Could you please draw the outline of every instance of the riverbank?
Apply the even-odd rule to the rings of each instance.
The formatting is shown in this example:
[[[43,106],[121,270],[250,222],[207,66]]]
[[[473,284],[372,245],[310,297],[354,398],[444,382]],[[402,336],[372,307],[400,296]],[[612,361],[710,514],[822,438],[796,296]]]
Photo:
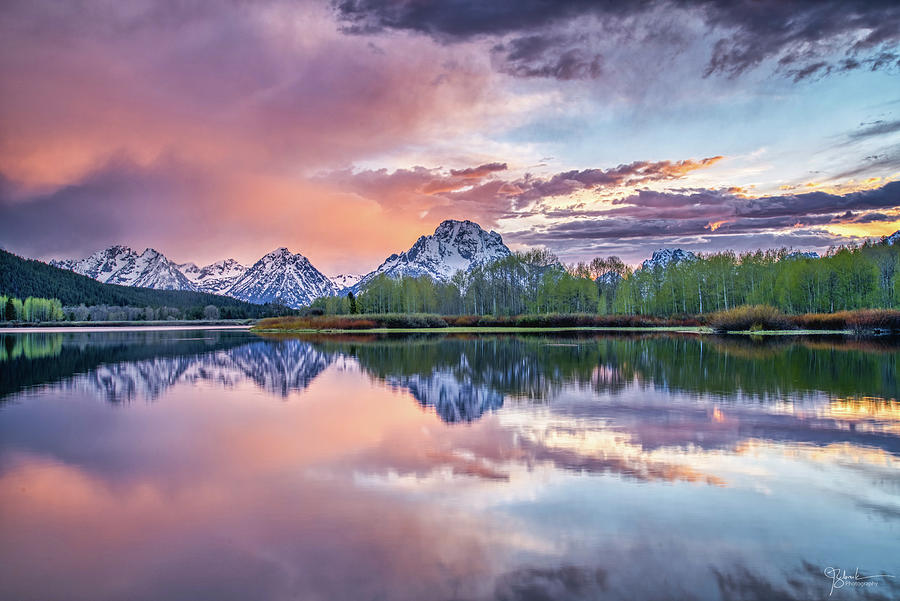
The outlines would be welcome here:
[[[106,329],[112,330],[121,329],[137,329],[152,328],[156,329],[226,327],[248,329],[258,321],[253,319],[241,319],[239,320],[166,320],[144,321],[83,321],[31,322],[0,321],[0,331],[6,332],[45,330],[49,329],[64,330],[75,328]]]
[[[311,333],[324,334],[370,334],[415,333],[461,334],[492,334],[515,333],[558,332],[654,332],[697,334],[707,334],[713,332],[707,327],[684,327],[672,326],[650,327],[591,327],[587,326],[533,327],[514,327],[482,326],[466,327],[446,326],[448,327],[396,328],[381,327],[362,329],[280,329],[270,329],[255,327],[250,328],[251,332],[259,334],[307,334]]]
[[[450,316],[431,314],[359,314],[294,316],[262,319],[252,327],[252,331],[264,333],[353,332],[423,332],[486,333],[556,331],[589,331],[628,332],[659,331],[759,336],[834,335],[852,335],[866,337],[900,336],[900,310],[869,309],[822,314],[786,314],[773,307],[753,305],[708,314],[665,317],[640,315],[568,314],[550,314],[507,316],[476,316],[472,315]]]

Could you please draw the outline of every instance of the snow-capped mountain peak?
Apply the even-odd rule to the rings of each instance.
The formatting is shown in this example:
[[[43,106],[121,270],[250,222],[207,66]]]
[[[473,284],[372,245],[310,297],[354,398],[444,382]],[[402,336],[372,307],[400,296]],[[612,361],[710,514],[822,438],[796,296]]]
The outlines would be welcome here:
[[[364,277],[364,274],[343,273],[335,275],[329,277],[337,290],[340,291],[351,287]]]
[[[195,263],[180,264],[179,267],[186,277],[193,283],[197,290],[217,294],[226,294],[247,268],[234,259],[225,259],[199,268]]]
[[[309,305],[314,299],[349,291],[359,292],[375,275],[383,273],[390,277],[413,277],[426,276],[439,281],[447,281],[458,271],[468,271],[477,266],[485,265],[512,254],[498,233],[485,230],[472,221],[447,220],[438,225],[433,234],[419,237],[409,250],[391,255],[375,270],[365,275],[341,274],[328,278],[315,268],[305,256],[283,247],[272,250],[248,268],[234,259],[226,259],[200,267],[195,262],[174,263],[156,249],[148,248],[139,254],[128,246],[118,245],[99,251],[84,259],[61,260],[50,262],[55,266],[75,271],[106,283],[162,289],[198,291],[224,295],[255,303],[277,302],[293,308]]]
[[[334,294],[338,288],[314,267],[304,255],[292,253],[283,247],[270,252],[249,268],[234,259],[226,259],[201,267],[192,262],[175,264],[154,248],[149,248],[139,254],[129,247],[118,245],[96,252],[83,260],[52,260],[51,265],[75,271],[106,283],[164,289],[198,291],[230,296],[255,303],[278,302],[294,308],[305,306],[317,297]]]
[[[684,250],[679,248],[672,249],[668,248],[664,248],[653,252],[651,258],[643,261],[641,268],[645,270],[651,270],[655,268],[660,268],[664,269],[670,266],[686,261],[694,261],[697,257],[693,252]]]
[[[884,242],[889,245],[892,245],[899,241],[900,241],[900,229],[889,236],[885,237]]]
[[[177,266],[153,248],[147,248],[140,255],[128,246],[116,245],[97,252],[82,260],[51,261],[52,265],[74,271],[105,283],[170,290],[196,290]]]
[[[420,237],[408,251],[391,255],[375,270],[366,275],[351,287],[354,292],[358,292],[377,275],[384,274],[390,277],[414,277],[427,276],[438,281],[447,281],[458,271],[468,271],[476,266],[488,264],[496,260],[510,255],[511,251],[503,242],[500,234],[493,231],[488,232],[472,221],[446,220],[437,227],[432,235]]]
[[[335,285],[323,274],[314,267],[304,255],[291,253],[287,248],[281,247],[267,254],[242,273],[228,291],[229,296],[256,303],[276,302],[292,307],[299,307],[310,304],[315,298],[336,294]]]
[[[820,255],[814,251],[794,251],[787,254],[784,258],[788,260],[797,259],[819,259]]]

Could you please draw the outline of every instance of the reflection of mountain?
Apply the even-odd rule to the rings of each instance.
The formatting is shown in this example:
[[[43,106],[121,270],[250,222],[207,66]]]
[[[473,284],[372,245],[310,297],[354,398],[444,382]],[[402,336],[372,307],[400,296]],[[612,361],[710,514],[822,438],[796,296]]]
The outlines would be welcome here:
[[[479,418],[487,411],[499,409],[503,404],[503,394],[482,385],[476,385],[471,380],[463,378],[448,370],[440,370],[424,376],[415,375],[386,378],[386,382],[393,387],[408,389],[414,398],[424,407],[434,407],[436,412],[444,422],[453,423],[465,421],[469,422]]]
[[[752,438],[823,446],[842,442],[873,447],[900,454],[900,407],[893,399],[898,398],[897,351],[890,347],[860,347],[856,342],[801,340],[759,345],[682,336],[584,336],[384,337],[367,340],[322,336],[265,340],[240,332],[169,332],[152,332],[6,336],[0,342],[0,398],[32,386],[57,382],[65,388],[87,391],[112,401],[157,397],[174,384],[207,382],[230,386],[247,382],[279,397],[303,389],[340,356],[356,362],[363,371],[394,388],[406,390],[421,406],[432,408],[444,423],[471,422],[503,407],[540,403],[558,418],[594,423],[624,432],[642,449],[695,446],[723,449]]]
[[[354,357],[365,371],[395,388],[405,388],[421,405],[431,407],[444,422],[475,421],[487,412],[523,403],[544,403],[552,415],[568,423],[575,419],[583,428],[626,433],[631,444],[645,451],[669,448],[731,449],[745,440],[756,439],[825,447],[836,444],[864,445],[900,455],[900,409],[894,401],[846,401],[850,399],[890,399],[899,396],[895,365],[898,352],[890,346],[863,348],[854,341],[808,339],[760,344],[681,336],[615,336],[549,337],[542,335],[482,337],[386,337],[365,341],[312,336],[307,339],[323,352]],[[600,469],[593,457],[578,448],[545,450],[547,437],[562,441],[566,430],[553,427],[537,435],[532,453],[535,460],[549,460],[580,470]],[[529,412],[526,423],[535,419]]]
[[[565,381],[565,373],[545,373],[544,366],[553,365],[555,370],[561,369],[561,361],[557,360],[559,349],[542,342],[535,344],[519,338],[489,337],[472,339],[432,338],[391,339],[365,344],[346,344],[330,341],[316,346],[326,351],[349,355],[356,359],[364,370],[394,387],[407,389],[422,406],[432,407],[444,422],[467,422],[480,418],[485,412],[500,409],[507,397],[525,397],[531,400],[543,400],[555,393]]]
[[[78,374],[88,374],[102,366],[118,363],[161,359],[193,355],[234,347],[247,341],[247,334],[224,331],[201,331],[176,331],[74,332],[46,334],[42,333],[28,333],[0,335],[0,344],[6,352],[0,354],[0,399],[30,387],[66,380]]]
[[[106,344],[97,345],[99,333],[72,336],[57,334],[53,346],[57,354],[51,359],[27,359],[23,353],[11,360],[0,362],[5,382],[15,383],[6,394],[32,386],[57,382],[60,387],[94,394],[112,402],[140,399],[155,399],[171,386],[180,382],[209,382],[232,386],[248,381],[273,394],[287,396],[291,391],[302,390],[331,363],[331,357],[298,340],[268,342],[243,334],[176,332],[156,333],[142,332],[133,334],[107,333]],[[36,345],[17,341],[24,349]]]
[[[77,376],[67,382],[65,386],[95,393],[113,402],[136,399],[153,399],[178,382],[210,382],[230,387],[249,381],[270,393],[285,397],[291,392],[304,390],[316,376],[330,364],[330,358],[305,343],[298,341],[256,342],[225,350],[196,355],[180,356],[101,365],[91,372]]]
[[[749,401],[777,401],[822,393],[832,397],[900,399],[900,384],[896,364],[899,349],[889,346],[860,346],[856,341],[837,339],[803,339],[760,343],[731,341],[707,337],[643,335],[635,336],[586,335],[561,337],[532,334],[470,338],[460,337],[378,338],[364,343],[320,336],[304,337],[326,352],[335,352],[355,357],[365,370],[382,379],[430,378],[434,374],[447,374],[503,395],[539,400],[553,398],[566,386],[588,387],[599,393],[612,394],[635,386],[728,398],[737,394]]]

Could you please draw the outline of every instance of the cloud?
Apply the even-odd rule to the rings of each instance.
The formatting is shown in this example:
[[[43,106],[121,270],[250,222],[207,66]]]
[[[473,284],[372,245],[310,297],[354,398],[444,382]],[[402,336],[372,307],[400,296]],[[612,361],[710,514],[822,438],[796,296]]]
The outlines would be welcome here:
[[[473,167],[461,169],[451,169],[450,172],[452,176],[475,179],[479,179],[496,172],[507,170],[508,167],[506,163],[492,162]]]
[[[895,2],[883,0],[848,2],[837,0],[796,0],[774,3],[762,3],[751,0],[732,2],[717,0],[664,1],[645,3],[593,2],[566,0],[555,2],[501,0],[489,3],[463,0],[427,4],[413,0],[346,0],[333,3],[347,32],[371,34],[387,30],[404,30],[425,34],[445,44],[479,38],[502,38],[494,47],[502,71],[521,77],[553,77],[558,79],[595,78],[602,74],[603,55],[578,50],[586,46],[575,42],[578,36],[597,34],[613,39],[615,45],[631,45],[638,50],[642,36],[634,35],[649,21],[684,24],[680,30],[690,36],[712,40],[704,73],[737,76],[771,59],[777,62],[777,68],[796,81],[840,71],[867,68],[874,70],[900,67],[895,49],[900,39],[900,9]],[[702,30],[693,32],[687,24],[691,21],[702,22]],[[674,40],[667,53],[680,52],[678,40]],[[560,30],[578,30],[578,35],[560,36]]]
[[[440,214],[441,218],[456,217],[475,219],[489,226],[514,209],[531,205],[548,198],[604,188],[615,188],[679,179],[693,171],[710,167],[724,158],[716,156],[697,160],[689,159],[677,161],[638,161],[605,169],[572,170],[542,177],[527,174],[519,178],[503,178],[497,175],[507,170],[507,164],[498,162],[447,171],[419,166],[407,169],[387,170],[342,170],[321,175],[319,180],[374,201],[386,211],[397,214],[415,212]]]
[[[580,190],[588,190],[604,187],[634,186],[656,181],[665,181],[681,178],[693,171],[709,167],[722,160],[722,155],[696,160],[689,159],[678,161],[637,161],[607,169],[587,169],[579,171],[569,171],[556,174],[547,179],[526,178],[523,182],[514,182],[524,190],[518,197],[524,200],[533,200],[556,196],[568,195]]]
[[[4,141],[0,148],[0,165],[9,179],[36,186],[68,184],[121,153],[145,165],[166,153],[177,153],[186,161],[223,168],[293,173],[343,165],[407,144],[424,144],[482,124],[498,101],[489,66],[422,39],[397,39],[387,52],[374,52],[366,39],[339,34],[329,9],[315,3],[291,3],[274,0],[249,6],[242,3],[145,3],[112,8],[90,1],[66,3],[16,2],[5,5],[0,27],[0,105]]]
[[[578,207],[535,212],[532,216],[547,219],[545,224],[530,229],[510,232],[506,237],[509,241],[525,244],[546,244],[565,257],[583,257],[609,250],[626,258],[636,259],[645,257],[647,245],[684,245],[707,250],[800,246],[821,249],[848,240],[828,232],[824,227],[839,224],[894,223],[900,218],[883,210],[900,209],[900,182],[891,182],[879,188],[840,195],[821,192],[748,198],[727,190],[707,189],[662,192],[643,190],[589,210]]]
[[[121,156],[103,165],[73,183],[50,192],[21,199],[8,196],[0,197],[0,243],[4,248],[25,256],[41,258],[81,257],[112,244],[127,244],[138,248],[153,247],[179,262],[191,260],[201,264],[232,257],[250,264],[271,249],[283,246],[307,256],[319,269],[337,272],[363,269],[383,259],[387,250],[414,240],[422,233],[423,223],[418,213],[388,212],[372,200],[348,193],[340,187],[303,179],[240,172],[224,173],[213,167],[202,167],[168,155],[146,166]]]
[[[900,120],[888,121],[881,120],[867,124],[848,135],[849,140],[859,140],[900,132]]]
[[[529,78],[539,77],[563,80],[596,79],[604,73],[603,65],[604,59],[602,54],[584,49],[590,42],[583,36],[571,36],[537,34],[515,38],[505,43],[496,44],[491,50],[491,54],[499,70],[516,77]]]

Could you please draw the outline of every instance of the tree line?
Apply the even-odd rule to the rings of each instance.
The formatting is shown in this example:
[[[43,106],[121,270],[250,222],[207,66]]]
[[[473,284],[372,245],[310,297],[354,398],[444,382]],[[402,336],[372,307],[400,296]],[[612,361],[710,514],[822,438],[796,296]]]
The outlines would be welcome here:
[[[141,307],[106,305],[81,305],[64,307],[59,299],[51,298],[28,297],[24,301],[13,296],[0,295],[0,321],[39,322],[71,321],[76,322],[182,320],[201,320],[242,319],[247,317],[241,309],[227,306],[221,308],[213,305],[199,306],[181,308],[164,306],[160,307]]]
[[[564,266],[555,255],[545,250],[520,251],[490,264],[457,273],[447,282],[437,282],[426,276],[393,279],[382,274],[373,279],[358,296],[331,297],[314,300],[311,310],[328,314],[369,313],[434,313],[446,315],[511,315],[565,313],[588,313],[659,316],[664,317],[706,314],[745,305],[770,305],[790,314],[822,313],[869,308],[900,308],[900,247],[881,241],[833,248],[820,258],[783,249],[738,253],[731,251],[704,253],[667,265],[633,269],[617,257],[598,257],[588,262]]]
[[[4,295],[0,295],[0,307],[3,319],[9,321],[41,322],[48,321],[60,321],[64,319],[62,303],[57,299],[51,299],[35,297],[28,297],[23,301],[17,298]]]

